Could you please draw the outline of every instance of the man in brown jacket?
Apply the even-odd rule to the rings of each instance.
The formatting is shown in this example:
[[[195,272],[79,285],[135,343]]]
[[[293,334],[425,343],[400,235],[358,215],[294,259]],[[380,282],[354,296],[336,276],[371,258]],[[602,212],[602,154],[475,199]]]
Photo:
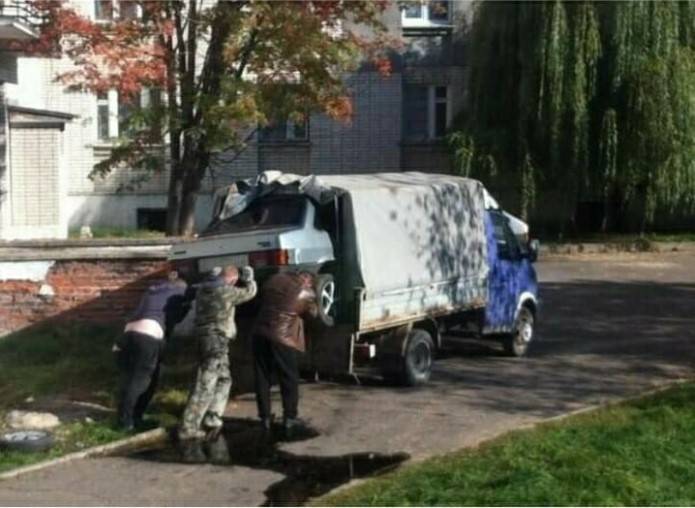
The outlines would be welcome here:
[[[316,294],[314,288],[314,276],[306,272],[282,272],[272,276],[264,285],[261,294],[261,305],[253,331],[253,346],[255,374],[255,387],[258,411],[264,429],[270,430],[272,421],[270,392],[272,371],[277,373],[281,391],[283,407],[283,427],[286,434],[291,434],[293,429],[301,424],[297,418],[299,393],[298,389],[299,377],[297,353],[306,351],[303,318],[318,316],[318,310]]]

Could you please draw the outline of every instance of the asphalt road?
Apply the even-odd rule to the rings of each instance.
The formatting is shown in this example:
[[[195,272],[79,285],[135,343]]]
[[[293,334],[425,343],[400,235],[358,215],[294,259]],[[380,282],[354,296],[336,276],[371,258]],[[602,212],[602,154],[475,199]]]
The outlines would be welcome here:
[[[437,362],[430,385],[419,389],[392,388],[367,379],[363,385],[328,383],[303,385],[301,411],[319,431],[318,437],[282,445],[282,467],[242,459],[234,466],[180,464],[174,461],[161,463],[141,458],[109,458],[78,461],[0,483],[0,504],[33,505],[259,505],[280,488],[291,489],[319,470],[326,471],[338,461],[346,465],[342,480],[359,473],[360,463],[341,460],[342,455],[366,452],[388,454],[403,453],[420,458],[474,444],[517,427],[583,407],[637,394],[667,381],[690,376],[695,352],[695,257],[691,253],[596,255],[570,259],[538,263],[542,304],[537,340],[526,359],[506,359],[484,344],[456,344]],[[237,418],[253,417],[255,410],[252,398],[244,397],[230,403],[228,414]],[[248,437],[230,445],[247,451],[253,434]],[[285,478],[290,469],[297,478]]]

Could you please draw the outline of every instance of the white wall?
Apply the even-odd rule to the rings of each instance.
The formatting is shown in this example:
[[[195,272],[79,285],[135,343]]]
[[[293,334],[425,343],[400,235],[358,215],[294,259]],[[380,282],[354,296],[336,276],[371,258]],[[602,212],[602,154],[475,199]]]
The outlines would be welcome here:
[[[69,225],[70,229],[79,229],[82,225],[121,228],[131,228],[136,226],[137,208],[166,208],[167,196],[159,194],[142,195],[117,195],[105,194],[99,195],[87,194],[73,195],[67,197],[66,207],[70,220]],[[196,212],[196,226],[197,230],[204,228],[209,222],[212,209],[212,199],[208,194],[198,197]]]

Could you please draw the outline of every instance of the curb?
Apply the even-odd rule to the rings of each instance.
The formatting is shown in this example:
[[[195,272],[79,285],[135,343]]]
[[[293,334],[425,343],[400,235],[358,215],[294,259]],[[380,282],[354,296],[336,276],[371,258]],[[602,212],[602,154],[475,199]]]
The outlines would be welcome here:
[[[627,241],[623,242],[617,242],[595,243],[591,242],[577,243],[556,243],[541,244],[539,257],[544,258],[578,254],[641,253],[674,252],[695,252],[695,242],[686,241],[682,242],[657,242],[655,241],[644,244],[638,241]]]
[[[531,430],[549,424],[562,421],[569,418],[601,409],[606,409],[626,403],[636,401],[660,393],[684,383],[693,381],[693,378],[677,378],[665,382],[638,394],[632,395],[601,403],[591,405],[533,422],[522,424],[515,428],[502,432],[495,436],[485,438],[476,443],[453,450],[445,453],[419,457],[406,460],[395,468],[387,472],[387,474],[394,473],[406,467],[413,466],[431,459],[466,450],[475,449],[483,445],[500,438],[505,435],[512,432]],[[326,493],[316,497],[307,499],[304,506],[326,506],[314,503],[326,497],[331,496],[360,485],[375,478],[375,476],[351,480]]]
[[[0,481],[12,479],[25,474],[45,469],[57,465],[70,462],[76,460],[107,455],[126,450],[161,442],[168,438],[168,431],[164,428],[160,427],[155,429],[103,445],[96,446],[79,452],[75,452],[61,457],[40,462],[8,471],[4,473],[0,474]]]

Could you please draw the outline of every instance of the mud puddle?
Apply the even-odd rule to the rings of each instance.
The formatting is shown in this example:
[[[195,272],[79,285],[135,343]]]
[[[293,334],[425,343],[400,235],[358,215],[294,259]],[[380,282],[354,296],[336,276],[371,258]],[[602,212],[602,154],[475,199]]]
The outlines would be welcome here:
[[[280,431],[274,431],[271,438],[254,422],[246,420],[227,420],[223,432],[216,437],[207,441],[180,442],[172,441],[157,448],[143,451],[130,455],[134,459],[195,464],[207,463],[231,467],[238,466],[269,470],[285,475],[284,479],[269,486],[265,491],[266,501],[263,506],[295,506],[304,504],[307,500],[324,494],[353,479],[375,476],[393,469],[409,458],[408,454],[402,453],[390,455],[363,453],[338,456],[320,456],[296,455],[277,448],[282,443],[306,440],[318,436],[317,432],[309,428],[296,432],[292,439],[279,439]]]

